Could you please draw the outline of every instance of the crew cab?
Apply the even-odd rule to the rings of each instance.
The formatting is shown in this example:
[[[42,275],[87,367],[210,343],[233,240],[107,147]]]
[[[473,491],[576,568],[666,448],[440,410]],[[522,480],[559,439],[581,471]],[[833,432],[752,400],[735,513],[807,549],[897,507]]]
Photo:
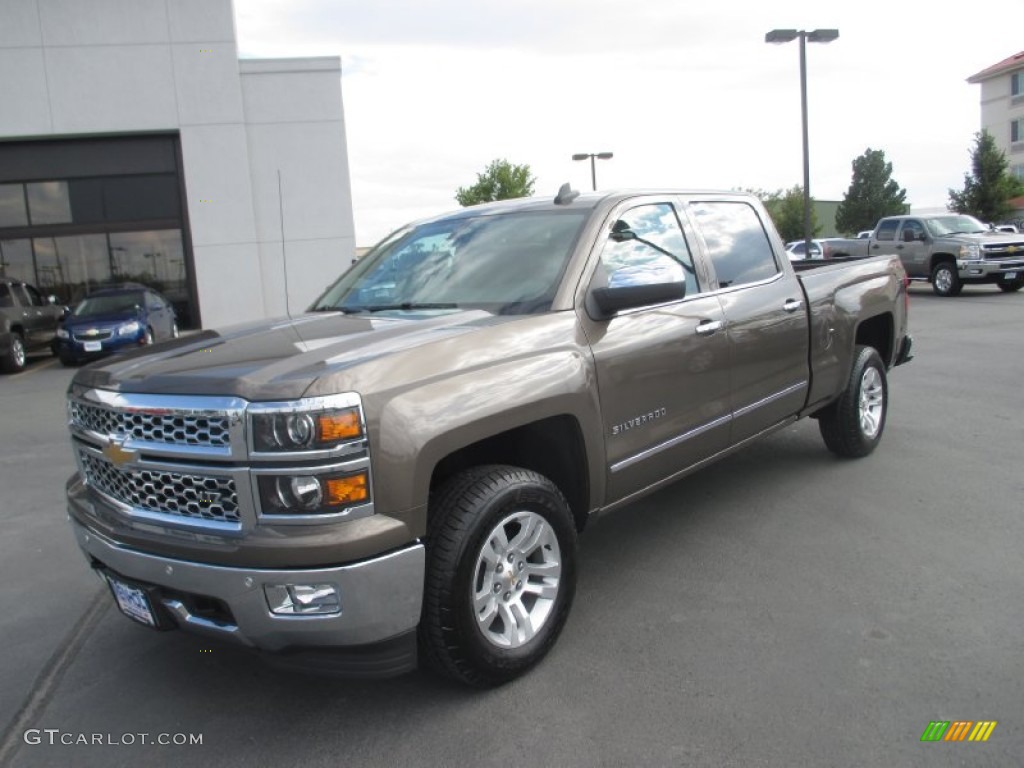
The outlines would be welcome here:
[[[594,514],[620,508],[804,417],[817,418],[826,447],[841,457],[864,457],[879,445],[887,419],[889,371],[911,358],[905,273],[896,256],[794,270],[762,204],[748,194],[660,190],[581,194],[564,185],[557,196],[478,205],[400,228],[359,260],[301,314],[203,332],[94,364],[77,372],[68,390],[69,427],[79,471],[66,483],[71,528],[89,564],[104,578],[124,615],[151,628],[180,628],[275,653],[330,652],[333,670],[350,660],[352,673],[397,674],[422,661],[472,686],[497,685],[522,674],[543,659],[567,621],[576,587],[577,537]]]
[[[911,280],[931,282],[935,294],[946,297],[958,295],[966,284],[994,284],[1004,292],[1013,293],[1024,287],[1024,235],[996,231],[969,215],[953,213],[939,214],[893,216],[882,218],[868,240],[857,239],[833,240],[833,249],[836,254],[856,258],[872,255],[898,255]]]

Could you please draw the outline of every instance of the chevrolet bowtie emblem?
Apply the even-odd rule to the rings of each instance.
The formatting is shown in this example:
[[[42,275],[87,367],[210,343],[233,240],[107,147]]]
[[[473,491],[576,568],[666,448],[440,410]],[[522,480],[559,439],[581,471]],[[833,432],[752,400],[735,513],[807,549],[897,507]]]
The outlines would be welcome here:
[[[139,455],[135,451],[124,449],[119,443],[110,443],[104,447],[102,452],[105,457],[118,468],[133,461]]]
[[[84,331],[82,335],[85,336],[95,336],[99,334],[99,330],[95,328],[91,328]]]
[[[1011,254],[1015,253],[1018,249],[1017,245],[1012,245],[1008,247],[1007,251]]]

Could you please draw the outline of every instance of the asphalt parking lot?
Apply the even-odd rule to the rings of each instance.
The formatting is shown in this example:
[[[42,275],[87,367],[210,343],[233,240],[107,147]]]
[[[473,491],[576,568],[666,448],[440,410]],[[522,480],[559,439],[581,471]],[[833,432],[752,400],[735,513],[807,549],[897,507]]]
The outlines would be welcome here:
[[[913,287],[911,313],[917,359],[891,374],[890,411],[882,446],[859,462],[834,459],[823,447],[814,422],[804,421],[652,497],[594,522],[582,536],[578,596],[565,632],[549,658],[529,676],[498,690],[475,692],[420,673],[389,681],[352,681],[279,670],[250,654],[176,633],[153,633],[120,616],[78,552],[64,518],[63,484],[74,468],[64,429],[63,392],[72,374],[49,359],[33,360],[25,373],[0,378],[0,636],[0,766],[271,765],[342,766],[548,765],[553,766],[790,766],[1019,765],[1024,749],[1024,556],[1021,394],[1024,382],[1024,293],[1004,296],[993,287],[970,287],[957,299],[939,299],[925,286]],[[934,720],[998,721],[987,743],[921,743],[922,732]],[[146,744],[162,734],[201,738],[202,744]]]

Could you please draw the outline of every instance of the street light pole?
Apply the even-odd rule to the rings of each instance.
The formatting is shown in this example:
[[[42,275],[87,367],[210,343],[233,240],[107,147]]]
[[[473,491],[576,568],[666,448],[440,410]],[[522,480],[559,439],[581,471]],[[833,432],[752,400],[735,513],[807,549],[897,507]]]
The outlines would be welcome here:
[[[765,39],[767,43],[782,44],[799,38],[801,103],[802,129],[804,234],[804,258],[811,258],[811,208],[809,162],[809,143],[806,65],[806,44],[808,40],[812,42],[828,43],[838,38],[839,32],[835,29],[819,29],[808,32],[803,30],[775,29],[766,34]]]
[[[598,153],[578,153],[572,155],[572,160],[579,161],[590,159],[592,175],[592,189],[596,192],[596,168],[595,159],[610,159],[614,156],[612,152],[602,152]]]

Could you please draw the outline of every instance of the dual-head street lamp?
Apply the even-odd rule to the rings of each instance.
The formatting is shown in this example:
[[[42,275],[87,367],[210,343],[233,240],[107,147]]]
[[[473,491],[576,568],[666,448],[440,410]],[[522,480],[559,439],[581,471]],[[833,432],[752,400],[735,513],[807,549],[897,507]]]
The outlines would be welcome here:
[[[596,173],[595,158],[605,160],[613,158],[613,152],[601,152],[599,153],[578,153],[572,155],[572,161],[581,161],[589,158],[591,162],[592,180],[592,189],[596,192]]]
[[[803,155],[804,230],[805,249],[804,258],[811,258],[811,210],[809,180],[808,120],[806,74],[806,42],[828,43],[837,39],[840,32],[836,29],[818,29],[811,31],[788,29],[774,29],[766,34],[765,43],[782,44],[799,38],[802,121]]]

